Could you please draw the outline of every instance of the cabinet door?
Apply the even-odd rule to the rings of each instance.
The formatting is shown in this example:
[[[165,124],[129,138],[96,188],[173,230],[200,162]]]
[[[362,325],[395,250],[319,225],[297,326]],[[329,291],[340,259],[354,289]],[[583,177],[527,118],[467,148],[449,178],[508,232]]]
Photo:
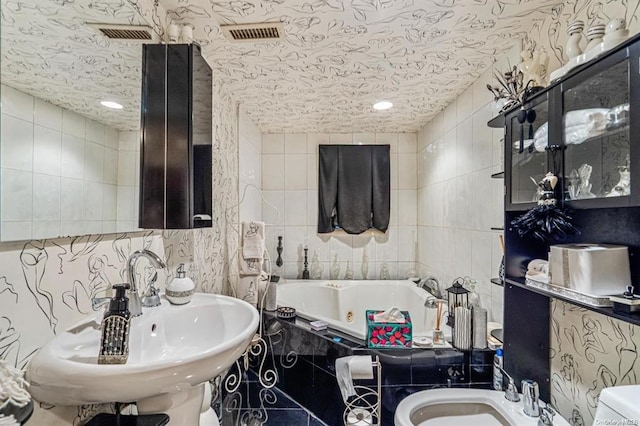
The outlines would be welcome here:
[[[630,65],[626,49],[611,56],[563,83],[562,88],[562,101],[563,113],[560,132],[564,146],[563,185],[565,203],[574,208],[616,207],[629,205],[631,196],[630,101]]]
[[[537,187],[536,182],[540,181],[548,171],[548,158],[547,149],[549,132],[548,128],[549,104],[546,93],[540,98],[526,104],[524,109],[516,111],[506,117],[507,127],[505,138],[506,144],[507,191],[506,210],[523,210],[532,207],[537,201]]]

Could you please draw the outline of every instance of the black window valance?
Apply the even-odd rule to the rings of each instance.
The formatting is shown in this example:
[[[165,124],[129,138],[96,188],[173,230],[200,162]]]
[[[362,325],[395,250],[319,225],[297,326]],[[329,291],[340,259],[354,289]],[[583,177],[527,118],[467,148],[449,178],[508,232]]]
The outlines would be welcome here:
[[[390,145],[319,145],[318,233],[330,233],[339,227],[349,234],[359,234],[371,228],[386,232],[389,224],[390,208]]]

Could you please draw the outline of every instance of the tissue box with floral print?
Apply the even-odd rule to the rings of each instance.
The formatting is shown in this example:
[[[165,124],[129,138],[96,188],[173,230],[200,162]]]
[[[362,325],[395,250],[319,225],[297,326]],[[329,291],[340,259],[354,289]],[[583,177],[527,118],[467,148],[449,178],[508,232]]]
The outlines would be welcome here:
[[[410,315],[408,311],[401,311],[405,319],[404,323],[376,321],[374,316],[384,311],[377,310],[366,310],[367,332],[367,344],[368,348],[383,348],[408,349],[412,349],[412,325]]]

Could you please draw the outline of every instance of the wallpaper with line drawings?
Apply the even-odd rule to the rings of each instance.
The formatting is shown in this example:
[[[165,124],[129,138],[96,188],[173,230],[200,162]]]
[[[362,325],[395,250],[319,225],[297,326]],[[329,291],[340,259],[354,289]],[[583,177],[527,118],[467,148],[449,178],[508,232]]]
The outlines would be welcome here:
[[[636,384],[640,384],[640,327],[569,304],[555,300],[552,304],[551,339],[551,394],[552,402],[562,416],[573,426],[592,425],[600,391],[606,387]]]
[[[593,23],[600,23],[607,24],[612,18],[624,18],[631,35],[640,31],[640,2],[636,0],[569,0],[555,6],[547,19],[534,22],[530,32],[524,38],[523,46],[529,49],[533,48],[546,53],[550,59],[548,68],[551,72],[567,62],[566,45],[568,38],[566,31],[569,24],[577,19],[582,20],[585,24],[584,34]],[[583,39],[580,47],[584,48],[587,40]]]
[[[123,234],[90,235],[64,239],[38,240],[15,243],[0,243],[0,358],[9,360],[11,364],[23,369],[32,354],[49,340],[88,313],[92,312],[91,298],[105,296],[113,284],[126,281],[126,260],[133,251],[146,248],[158,253],[167,263],[167,269],[159,272],[158,282],[162,291],[166,282],[174,277],[177,266],[185,262],[187,273],[196,282],[198,291],[214,293],[233,293],[229,282],[234,276],[234,266],[228,266],[229,254],[237,250],[237,237],[233,225],[237,220],[238,185],[237,134],[237,117],[235,103],[219,84],[214,83],[215,124],[213,170],[214,206],[214,226],[210,229],[163,231],[151,231]],[[28,425],[80,425],[98,412],[111,410],[109,406],[91,405],[75,407],[52,407],[46,404],[36,404],[36,410]],[[147,277],[147,263],[141,260],[136,272],[139,277]],[[144,291],[147,285],[144,281],[139,291]]]

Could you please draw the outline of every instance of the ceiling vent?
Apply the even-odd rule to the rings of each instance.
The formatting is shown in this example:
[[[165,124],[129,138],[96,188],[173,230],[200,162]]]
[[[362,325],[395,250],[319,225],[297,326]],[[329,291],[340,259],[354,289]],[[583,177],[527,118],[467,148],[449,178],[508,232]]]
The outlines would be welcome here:
[[[88,25],[101,33],[101,34],[110,39],[124,41],[131,41],[148,42],[154,40],[154,34],[149,26],[116,25],[111,24],[86,24]]]
[[[224,34],[230,39],[234,41],[266,41],[284,38],[284,29],[281,22],[271,22],[267,23],[246,24],[232,25],[221,25],[221,28]]]

